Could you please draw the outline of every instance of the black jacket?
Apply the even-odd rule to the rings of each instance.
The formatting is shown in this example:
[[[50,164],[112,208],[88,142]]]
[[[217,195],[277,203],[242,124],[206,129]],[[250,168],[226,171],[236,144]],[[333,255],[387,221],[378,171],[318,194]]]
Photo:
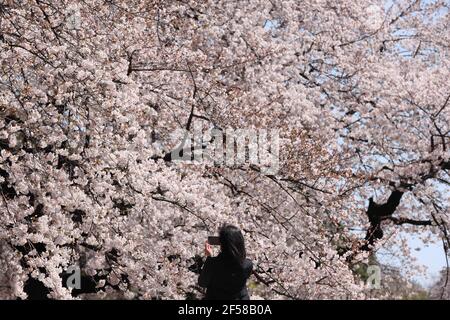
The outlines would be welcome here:
[[[241,265],[237,265],[229,260],[222,253],[215,257],[207,257],[202,269],[197,283],[202,287],[207,288],[205,299],[210,300],[250,300],[246,285],[247,280],[251,274],[253,266],[252,262],[247,258]]]

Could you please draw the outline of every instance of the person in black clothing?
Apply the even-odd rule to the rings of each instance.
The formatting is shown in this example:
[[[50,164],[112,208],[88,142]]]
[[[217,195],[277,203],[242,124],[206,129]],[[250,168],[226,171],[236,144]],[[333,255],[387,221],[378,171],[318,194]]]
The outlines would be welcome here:
[[[237,227],[230,225],[225,225],[219,230],[220,252],[216,257],[212,257],[212,251],[211,246],[207,241],[205,244],[205,254],[207,257],[198,279],[198,284],[207,289],[204,299],[209,300],[248,300],[250,299],[246,285],[247,280],[250,276],[253,268],[253,264],[250,260],[246,258],[246,253],[243,235]]]

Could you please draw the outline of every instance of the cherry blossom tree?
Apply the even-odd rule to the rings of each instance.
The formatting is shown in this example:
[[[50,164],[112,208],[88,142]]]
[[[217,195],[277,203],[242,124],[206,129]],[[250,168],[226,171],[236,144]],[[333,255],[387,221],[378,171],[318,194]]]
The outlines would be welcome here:
[[[448,300],[450,299],[449,288],[449,276],[450,270],[446,269],[442,269],[439,273],[438,277],[435,282],[431,286],[429,294],[431,299],[436,300]]]
[[[432,233],[443,239],[444,254],[448,254],[450,142],[449,0],[349,1],[308,0],[304,1],[207,1],[39,0],[4,0],[0,5],[0,190],[0,298],[27,298],[35,288],[52,299],[70,299],[89,292],[99,298],[111,295],[128,299],[180,299],[200,296],[196,281],[203,241],[224,222],[237,224],[245,234],[249,255],[255,262],[253,281],[257,284],[259,297],[270,299],[365,298],[365,286],[354,270],[381,246],[391,244],[391,235],[400,231]],[[225,132],[229,129],[276,130],[280,133],[279,168],[271,175],[263,170],[263,164],[221,164],[205,161],[175,161],[173,154],[180,142],[173,133],[200,130]],[[79,265],[83,279],[81,289],[67,287],[67,268]],[[209,150],[214,141],[206,139],[187,149]]]

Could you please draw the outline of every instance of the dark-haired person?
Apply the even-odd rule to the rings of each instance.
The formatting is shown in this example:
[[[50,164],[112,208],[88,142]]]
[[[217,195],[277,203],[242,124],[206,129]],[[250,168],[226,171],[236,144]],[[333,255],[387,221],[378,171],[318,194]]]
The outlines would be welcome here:
[[[250,300],[246,284],[247,280],[251,274],[253,266],[252,262],[246,258],[246,254],[244,238],[241,232],[237,227],[230,225],[225,225],[219,230],[220,252],[216,257],[212,257],[212,252],[211,245],[205,241],[205,254],[207,257],[202,269],[197,283],[202,287],[206,288],[206,294],[204,299],[209,300]]]

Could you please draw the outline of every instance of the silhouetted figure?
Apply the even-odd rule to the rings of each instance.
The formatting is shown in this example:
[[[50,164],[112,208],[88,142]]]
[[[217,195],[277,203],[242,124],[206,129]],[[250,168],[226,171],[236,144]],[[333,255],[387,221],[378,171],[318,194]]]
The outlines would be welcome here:
[[[246,253],[243,235],[237,227],[229,225],[225,225],[220,230],[219,235],[221,251],[216,257],[211,257],[212,251],[209,243],[205,242],[205,253],[207,257],[202,269],[197,283],[202,287],[207,288],[205,298],[203,299],[212,300],[250,300],[246,285],[247,280],[252,273],[253,265],[251,261],[246,258]]]

